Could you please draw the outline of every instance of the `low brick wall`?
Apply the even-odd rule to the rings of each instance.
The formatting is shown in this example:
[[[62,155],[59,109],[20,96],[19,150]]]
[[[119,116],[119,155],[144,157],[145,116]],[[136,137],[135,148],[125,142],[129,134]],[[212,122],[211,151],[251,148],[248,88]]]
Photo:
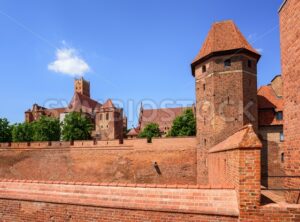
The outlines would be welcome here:
[[[261,150],[262,145],[257,136],[250,125],[244,127],[240,130],[225,140],[209,150],[208,163],[209,181],[211,186],[220,186],[220,184],[227,186],[234,186],[237,194],[239,209],[239,221],[277,221],[296,222],[300,221],[300,205],[283,203],[261,205],[261,188],[260,181],[261,172],[260,170]]]
[[[52,183],[33,181],[24,181],[0,180],[0,216],[5,221],[21,221],[26,220],[43,221],[47,220],[58,221],[74,220],[87,221],[95,220],[100,221],[216,221],[237,221],[239,214],[236,193],[231,187],[212,189],[203,187],[193,186],[142,185],[136,184],[78,184],[62,182],[58,183]]]
[[[196,139],[193,137],[185,138],[167,138],[153,139],[152,143],[147,143],[146,139],[125,140],[123,144],[119,144],[119,141],[98,141],[95,145],[94,141],[75,141],[71,144],[70,142],[34,143],[12,143],[11,146],[1,144],[0,153],[0,178],[31,180],[40,180],[92,182],[111,182],[134,183],[182,184],[196,184]]]

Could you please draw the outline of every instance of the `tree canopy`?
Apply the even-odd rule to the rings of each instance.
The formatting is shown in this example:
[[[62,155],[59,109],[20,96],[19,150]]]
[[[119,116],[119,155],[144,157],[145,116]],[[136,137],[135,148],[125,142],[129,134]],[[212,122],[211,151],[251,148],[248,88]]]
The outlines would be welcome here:
[[[179,116],[174,119],[172,127],[168,134],[168,136],[176,137],[177,136],[192,136],[196,135],[196,120],[192,109],[188,109],[184,111],[182,115]]]
[[[13,126],[12,134],[12,138],[13,142],[29,142],[33,140],[33,124],[31,123],[21,123]]]
[[[42,116],[41,118],[33,123],[33,132],[34,130],[33,137],[33,141],[59,141],[60,139],[60,124],[59,119],[54,118],[50,117]]]
[[[149,123],[139,135],[140,138],[148,138],[146,139],[150,140],[154,137],[160,137],[161,135],[159,127],[159,125],[155,123]]]
[[[91,134],[93,127],[92,123],[91,123],[90,119],[81,113],[73,112],[71,112],[65,116],[62,129],[62,139],[66,141],[81,140],[86,140],[91,139]]]
[[[9,121],[5,118],[0,118],[0,142],[11,142],[12,140],[12,125],[11,127]]]

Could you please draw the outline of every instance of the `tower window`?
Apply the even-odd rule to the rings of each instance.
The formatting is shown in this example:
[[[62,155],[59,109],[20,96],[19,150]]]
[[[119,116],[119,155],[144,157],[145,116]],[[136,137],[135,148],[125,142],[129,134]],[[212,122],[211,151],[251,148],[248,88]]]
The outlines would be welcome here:
[[[250,60],[248,60],[248,67],[251,68],[252,68],[252,61]]]
[[[207,90],[206,89],[206,85],[204,83],[203,85],[203,91]]]
[[[276,112],[276,120],[283,120],[283,115],[282,111],[278,111],[280,112]]]
[[[226,67],[230,67],[231,65],[231,59],[228,59],[224,61],[224,66]]]
[[[280,132],[280,142],[283,142],[284,140],[284,136],[283,132]]]
[[[281,162],[284,163],[284,153],[281,153]]]
[[[100,114],[100,120],[104,119],[103,118],[103,114]]]
[[[206,71],[206,65],[203,65],[202,68],[202,73],[205,73]]]
[[[109,120],[109,113],[106,113],[106,120]]]

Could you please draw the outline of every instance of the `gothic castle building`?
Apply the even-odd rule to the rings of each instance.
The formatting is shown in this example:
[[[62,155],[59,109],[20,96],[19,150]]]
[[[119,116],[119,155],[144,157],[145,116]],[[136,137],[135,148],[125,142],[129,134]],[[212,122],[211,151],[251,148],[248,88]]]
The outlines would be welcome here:
[[[123,139],[123,133],[127,127],[127,120],[123,113],[123,109],[115,106],[111,99],[109,99],[103,104],[99,103],[99,102],[92,99],[90,95],[90,82],[89,82],[82,78],[78,79],[75,79],[74,86],[74,94],[72,99],[68,106],[68,107],[50,109],[34,104],[32,108],[25,112],[25,122],[32,122],[39,119],[42,116],[47,116],[57,118],[59,118],[62,122],[65,116],[65,115],[71,112],[81,112],[88,116],[92,121],[94,125],[94,130],[92,133],[93,138],[103,140]]]

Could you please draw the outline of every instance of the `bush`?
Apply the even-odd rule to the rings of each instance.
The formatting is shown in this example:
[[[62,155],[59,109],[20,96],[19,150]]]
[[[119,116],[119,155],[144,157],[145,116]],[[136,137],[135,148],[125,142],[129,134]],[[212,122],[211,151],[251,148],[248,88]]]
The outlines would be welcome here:
[[[174,119],[172,127],[168,134],[168,136],[176,137],[177,136],[192,136],[196,135],[196,120],[192,109],[186,109],[183,114],[179,116]]]
[[[54,118],[50,117],[42,116],[41,118],[33,123],[33,141],[59,141],[60,139],[60,124],[59,119]]]
[[[12,138],[13,142],[29,142],[33,141],[33,124],[31,123],[20,123],[22,124],[17,124],[13,126],[12,133]]]
[[[91,139],[91,134],[93,127],[92,123],[91,123],[90,119],[81,113],[72,112],[72,113],[67,114],[64,120],[62,131],[62,139],[66,141],[82,140],[86,140]]]
[[[160,137],[161,135],[159,127],[159,125],[155,123],[149,123],[139,135],[140,138],[147,138],[148,142],[151,142],[151,139],[154,137]]]
[[[11,142],[12,140],[12,126],[10,126],[9,121],[5,118],[0,118],[0,142]]]

